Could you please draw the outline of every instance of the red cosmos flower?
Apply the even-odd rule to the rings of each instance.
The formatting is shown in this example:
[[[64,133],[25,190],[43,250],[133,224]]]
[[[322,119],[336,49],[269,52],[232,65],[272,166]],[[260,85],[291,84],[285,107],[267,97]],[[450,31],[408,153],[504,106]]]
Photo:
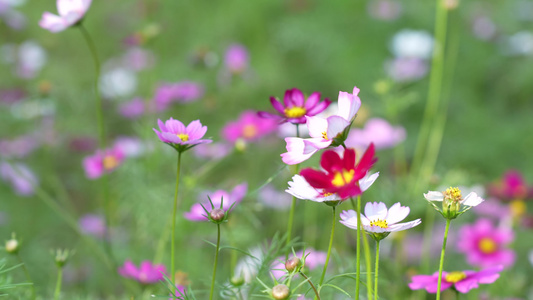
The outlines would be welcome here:
[[[321,158],[321,166],[325,171],[320,171],[309,168],[304,169],[300,173],[311,186],[317,189],[321,189],[326,193],[337,193],[342,200],[362,194],[359,184],[359,180],[363,178],[376,161],[374,144],[372,143],[363,155],[358,164],[356,164],[356,154],[354,149],[345,149],[344,154],[342,159],[334,150],[329,150],[324,152]]]

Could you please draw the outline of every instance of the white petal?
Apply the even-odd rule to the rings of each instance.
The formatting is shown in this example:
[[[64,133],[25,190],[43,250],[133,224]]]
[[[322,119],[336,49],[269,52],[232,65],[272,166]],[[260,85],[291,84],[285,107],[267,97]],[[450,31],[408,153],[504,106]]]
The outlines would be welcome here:
[[[443,193],[442,192],[434,191],[428,191],[428,193],[423,195],[425,198],[430,201],[443,201],[444,197]]]
[[[403,206],[398,202],[393,205],[389,210],[386,219],[389,226],[396,223],[401,221],[406,218],[410,211],[409,207],[405,207]]]
[[[352,229],[357,229],[357,222],[356,218],[351,218],[349,219],[344,221],[342,220],[338,221],[342,224]]]
[[[327,133],[328,127],[328,121],[325,119],[317,116],[309,117],[306,116],[309,135],[314,138],[322,138],[322,133]]]
[[[379,172],[377,172],[372,174],[368,173],[360,180],[359,179],[359,184],[360,188],[363,192],[367,190],[375,181],[379,176]]]
[[[320,202],[322,202],[324,198],[322,197],[320,201],[318,201],[320,194],[317,190],[310,186],[303,176],[299,175],[294,175],[292,179],[293,181],[288,181],[289,188],[285,191],[290,194],[297,198],[306,200],[310,200]]]
[[[476,194],[475,192],[471,192],[465,197],[462,203],[464,205],[473,207],[478,205],[484,201],[484,199],[483,199]]]
[[[343,132],[346,127],[350,125],[350,122],[344,119],[343,117],[339,116],[331,116],[327,118],[327,136],[329,140],[333,139],[334,138],[339,134]]]
[[[357,215],[355,211],[353,210],[349,210],[347,211],[342,211],[340,215],[341,220],[345,221],[353,217],[354,218],[356,218]]]
[[[380,219],[381,220],[385,220],[385,219],[387,215],[387,209],[385,204],[381,202],[367,202],[365,206],[365,216],[370,220]]]
[[[400,231],[412,228],[420,224],[421,222],[420,218],[416,220],[410,222],[397,224],[392,224],[394,225],[389,226],[388,231],[392,231],[390,232],[396,231]]]

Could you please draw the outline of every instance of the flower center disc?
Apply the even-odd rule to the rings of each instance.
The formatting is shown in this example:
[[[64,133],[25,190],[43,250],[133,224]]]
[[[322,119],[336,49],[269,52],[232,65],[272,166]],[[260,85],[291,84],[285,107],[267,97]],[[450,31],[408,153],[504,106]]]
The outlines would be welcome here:
[[[483,238],[478,242],[478,246],[481,252],[482,252],[485,254],[489,254],[494,253],[497,249],[497,245],[493,239],[489,238]]]
[[[445,198],[446,198],[453,201],[461,201],[462,199],[462,195],[460,190],[456,187],[451,187],[447,189],[446,190],[444,193]]]
[[[250,124],[243,126],[243,132],[242,130],[243,137],[249,139],[254,138],[257,134],[258,131],[256,126],[251,124]]]
[[[293,107],[291,108],[285,108],[284,112],[287,118],[297,118],[301,117],[307,113],[306,109],[302,107]]]
[[[102,163],[104,168],[104,169],[109,170],[116,168],[118,166],[118,162],[116,158],[115,157],[110,155],[106,155],[103,159]]]
[[[189,139],[189,135],[187,134],[179,133],[181,134],[176,134],[180,139],[183,142],[187,142]]]
[[[458,271],[454,271],[456,272],[451,272],[446,274],[445,279],[447,282],[454,283],[458,282],[466,278],[466,274],[464,272]]]
[[[335,172],[334,178],[331,182],[334,186],[339,187],[341,187],[351,182],[354,177],[354,174],[355,170],[351,169],[353,170],[348,171],[344,170],[341,172]]]
[[[329,140],[327,134],[327,132],[322,132],[322,138],[325,140]]]
[[[370,222],[370,226],[377,226],[381,228],[388,228],[388,224],[386,220],[382,220],[378,219]]]

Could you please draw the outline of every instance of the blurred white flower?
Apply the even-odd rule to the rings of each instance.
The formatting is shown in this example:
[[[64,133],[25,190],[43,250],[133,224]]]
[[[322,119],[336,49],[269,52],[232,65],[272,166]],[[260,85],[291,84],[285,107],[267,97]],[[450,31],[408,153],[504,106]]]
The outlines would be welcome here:
[[[101,76],[100,83],[100,90],[103,96],[107,98],[115,98],[131,96],[135,90],[137,86],[137,77],[135,72],[126,68],[120,67],[115,67],[106,72]]]
[[[505,50],[506,54],[513,55],[529,55],[533,54],[533,33],[529,31],[521,31],[509,37],[505,46]]]
[[[426,31],[420,30],[416,30],[404,29],[397,33],[393,38],[391,42],[391,50],[396,57],[406,57],[426,59],[431,58],[434,40],[431,34]]]

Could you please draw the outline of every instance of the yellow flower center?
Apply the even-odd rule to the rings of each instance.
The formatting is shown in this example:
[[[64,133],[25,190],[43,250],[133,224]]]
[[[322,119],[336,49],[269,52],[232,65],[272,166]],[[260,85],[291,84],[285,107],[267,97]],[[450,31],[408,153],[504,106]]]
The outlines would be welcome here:
[[[104,169],[109,170],[113,169],[117,167],[119,163],[115,157],[111,155],[107,155],[103,158],[103,162],[102,162]]]
[[[494,253],[497,249],[497,245],[495,241],[493,239],[485,237],[486,238],[482,238],[478,243],[478,246],[481,252],[488,254]]]
[[[447,200],[456,201],[461,201],[462,199],[462,195],[460,190],[456,187],[451,187],[447,189],[446,190],[443,194]]]
[[[323,197],[327,197],[333,195],[333,193],[325,192],[321,195],[323,195]]]
[[[180,139],[183,142],[187,142],[189,140],[189,136],[188,134],[180,133],[181,134],[176,134]]]
[[[334,178],[331,182],[334,186],[339,187],[341,187],[351,182],[354,177],[354,174],[355,170],[351,169],[353,170],[348,171],[344,170],[341,172],[335,172]]]
[[[388,224],[386,220],[382,220],[378,219],[370,222],[370,226],[377,226],[381,228],[388,228]]]
[[[527,207],[524,201],[520,200],[513,200],[510,204],[510,209],[512,216],[517,217],[519,217],[525,214],[527,210]]]
[[[307,113],[306,109],[302,107],[294,107],[290,108],[285,108],[284,112],[286,117],[291,118],[297,118],[301,117]]]
[[[322,132],[322,138],[326,140],[329,140],[327,134],[327,132]]]
[[[446,274],[445,279],[447,282],[451,283],[455,283],[460,281],[466,278],[466,274],[464,272],[458,271],[454,271],[456,272],[451,272]]]
[[[244,138],[249,138],[247,139],[253,138],[256,136],[258,131],[256,126],[252,124],[248,124],[243,127],[242,134]]]

